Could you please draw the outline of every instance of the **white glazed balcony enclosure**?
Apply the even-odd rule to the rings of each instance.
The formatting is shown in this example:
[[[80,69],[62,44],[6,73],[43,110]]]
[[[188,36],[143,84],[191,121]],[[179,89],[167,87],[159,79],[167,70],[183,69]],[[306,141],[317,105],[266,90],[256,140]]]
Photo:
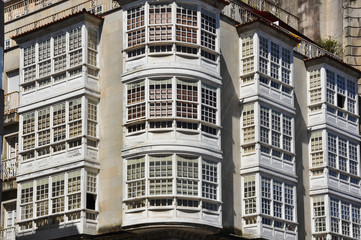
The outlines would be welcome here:
[[[333,59],[325,56],[306,61],[308,73],[308,86],[309,126],[326,123],[340,129],[342,129],[353,135],[358,132],[359,115],[357,92],[357,72]]]
[[[259,20],[253,22],[241,24],[238,28],[240,39],[240,92],[242,108],[241,131],[242,156],[241,161],[242,168],[257,166],[261,166],[270,167],[276,171],[281,171],[285,174],[294,177],[296,168],[295,161],[295,138],[294,134],[295,128],[294,85],[294,74],[293,47],[297,44],[298,40],[275,27]]]
[[[36,231],[38,238],[46,238],[58,236],[60,229],[66,228],[71,229],[62,236],[80,233],[95,234],[97,225],[98,213],[97,203],[98,143],[98,105],[99,97],[98,74],[98,55],[99,25],[102,19],[82,11],[48,25],[45,29],[40,27],[31,31],[14,37],[20,47],[20,103],[18,112],[20,116],[19,127],[19,167],[16,178],[18,186],[17,193],[17,236],[31,238]]]
[[[274,26],[258,20],[242,24],[238,27],[240,50],[239,56],[240,72],[240,101],[242,109],[241,119],[241,162],[242,190],[242,229],[245,236],[252,238],[279,239],[298,239],[298,229],[296,205],[296,184],[297,180],[296,173],[295,148],[295,117],[296,113],[294,105],[294,74],[293,47],[297,44],[297,40]]]
[[[221,227],[221,161],[222,157],[220,141],[220,95],[221,79],[219,71],[219,21],[220,5],[219,1],[133,1],[129,1],[124,6],[124,70],[122,80],[124,84],[125,108],[124,118],[126,133],[124,140],[125,147],[123,151],[125,188],[124,199],[124,226],[148,223],[190,223]]]

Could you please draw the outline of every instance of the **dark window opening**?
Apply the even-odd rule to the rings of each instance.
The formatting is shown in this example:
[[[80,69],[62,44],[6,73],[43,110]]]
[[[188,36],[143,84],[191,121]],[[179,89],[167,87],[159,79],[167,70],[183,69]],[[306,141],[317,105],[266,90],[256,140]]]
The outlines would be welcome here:
[[[87,193],[86,204],[86,208],[91,210],[95,210],[96,196],[97,195]]]
[[[337,106],[341,108],[344,108],[345,102],[345,97],[343,95],[337,94]]]

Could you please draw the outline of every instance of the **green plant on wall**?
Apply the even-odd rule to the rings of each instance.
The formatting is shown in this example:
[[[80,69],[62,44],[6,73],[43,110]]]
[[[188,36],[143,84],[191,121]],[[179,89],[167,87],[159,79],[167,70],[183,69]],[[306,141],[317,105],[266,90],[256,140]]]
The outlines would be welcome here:
[[[318,44],[324,49],[331,53],[336,55],[340,57],[342,57],[343,53],[342,44],[337,41],[335,37],[331,36],[326,36],[328,37],[319,40]]]

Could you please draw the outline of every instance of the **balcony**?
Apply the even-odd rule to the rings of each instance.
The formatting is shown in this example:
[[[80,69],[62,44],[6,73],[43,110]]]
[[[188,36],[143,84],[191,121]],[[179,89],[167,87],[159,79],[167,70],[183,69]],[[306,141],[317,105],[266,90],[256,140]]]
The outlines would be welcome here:
[[[236,21],[240,24],[247,23],[259,18],[267,22],[271,23],[273,27],[278,28],[279,30],[299,39],[300,43],[293,50],[303,55],[308,58],[312,58],[326,54],[331,56],[337,59],[342,60],[341,58],[337,56],[326,51],[316,44],[312,42],[297,35],[297,33],[290,32],[290,31],[282,27],[270,22],[270,21],[258,14],[250,10],[250,7],[262,11],[267,11],[274,15],[281,20],[293,28],[297,30],[299,28],[298,23],[298,18],[290,13],[277,6],[269,1],[265,0],[243,0],[239,2],[232,2],[228,5],[223,8],[222,14]]]
[[[310,189],[315,191],[326,188],[335,190],[344,194],[348,194],[357,197],[361,196],[360,186],[361,182],[361,178],[358,176],[352,175],[346,172],[341,171],[337,169],[329,167],[327,168],[322,167],[316,168],[311,169],[310,185]]]
[[[11,37],[31,30],[48,24],[78,12],[85,8],[86,10],[98,15],[103,13],[120,7],[117,1],[113,0],[112,1],[104,0],[88,0],[78,4],[66,9],[59,8],[60,11],[53,14],[24,25],[16,26],[17,28],[13,28],[6,32],[5,33],[5,41],[7,41],[7,45],[6,48],[17,46],[17,44]],[[34,13],[39,11],[52,5],[59,4],[62,2],[68,2],[63,0],[21,0],[14,3],[6,3],[4,7],[4,23],[7,24],[20,18]]]
[[[315,126],[321,124],[328,124],[347,132],[350,134],[357,134],[358,132],[359,120],[358,115],[347,111],[344,109],[331,104],[325,103],[319,103],[317,104],[309,105],[309,121],[308,123],[310,127]]]
[[[274,1],[260,0],[243,0],[241,1],[255,8],[260,11],[265,11],[269,12],[277,17],[281,20],[289,25],[295,29],[299,29],[299,21],[298,17],[286,11],[272,2],[276,2]]]
[[[17,113],[17,111],[19,104],[19,93],[20,92],[16,91],[4,95],[4,126],[7,126],[16,123],[18,123],[19,119],[19,117]]]
[[[33,239],[35,233],[37,237],[36,239],[43,239],[64,238],[68,236],[83,234],[87,234],[92,235],[96,234],[97,225],[98,219],[98,212],[93,210],[85,209],[75,210],[69,211],[65,213],[57,213],[45,216],[40,217],[36,217],[31,220],[21,221],[17,222],[18,226],[17,237],[27,239]]]
[[[15,239],[15,227],[7,227],[9,228],[1,229],[0,231],[0,235],[1,239]]]
[[[1,162],[1,173],[2,187],[2,191],[8,191],[13,190],[17,188],[17,185],[15,180],[17,175],[18,167],[18,156],[14,158],[3,160]],[[3,237],[3,233],[4,234],[9,234],[5,228],[1,233]],[[4,238],[2,237],[1,239],[16,239],[14,238]]]
[[[53,4],[54,4],[59,2],[63,0],[44,0],[26,1],[22,0],[24,1],[19,1],[15,3],[6,5],[5,7],[4,16],[5,23],[6,22],[19,18],[28,14],[32,12],[34,12],[41,9]]]
[[[18,166],[18,157],[17,157],[9,159],[3,160],[2,159],[1,166],[1,180],[4,181],[14,179],[16,178]]]

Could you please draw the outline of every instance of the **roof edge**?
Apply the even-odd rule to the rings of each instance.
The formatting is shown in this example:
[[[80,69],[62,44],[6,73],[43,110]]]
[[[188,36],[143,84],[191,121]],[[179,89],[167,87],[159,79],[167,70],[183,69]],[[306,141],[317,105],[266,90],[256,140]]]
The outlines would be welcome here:
[[[77,12],[73,13],[71,13],[63,17],[48,23],[39,26],[19,34],[9,37],[12,39],[16,41],[17,42],[23,42],[28,41],[26,38],[31,35],[37,32],[41,31],[45,31],[49,29],[50,28],[57,28],[57,26],[61,25],[60,29],[62,26],[62,23],[65,23],[75,18],[80,18],[81,20],[79,21],[91,21],[100,23],[103,19],[102,17],[95,15],[83,8],[83,9]],[[24,39],[26,41],[21,41]],[[80,22],[78,21],[73,21],[76,22]]]
[[[269,27],[271,27],[273,31],[277,31],[277,33],[281,33],[284,37],[286,37],[290,40],[290,44],[292,45],[296,45],[301,42],[301,38],[290,32],[289,31],[287,32],[281,29],[282,28],[272,23],[262,19],[258,17],[258,18],[242,24],[237,24],[236,27],[239,34],[243,32],[245,32],[251,30],[252,28],[257,29],[257,28],[262,30],[262,29],[262,28],[258,28],[256,24],[260,24],[266,27],[267,27],[267,29],[263,29],[264,30],[269,30]],[[279,37],[279,35],[276,35],[276,32],[273,33],[275,33],[274,35]],[[254,28],[253,26],[254,24]]]
[[[306,68],[317,64],[324,63],[335,67],[341,70],[343,70],[346,66],[347,70],[345,72],[352,76],[353,76],[358,79],[361,78],[361,70],[358,69],[347,63],[332,56],[328,54],[324,54],[317,57],[305,59],[304,60],[306,67]]]

